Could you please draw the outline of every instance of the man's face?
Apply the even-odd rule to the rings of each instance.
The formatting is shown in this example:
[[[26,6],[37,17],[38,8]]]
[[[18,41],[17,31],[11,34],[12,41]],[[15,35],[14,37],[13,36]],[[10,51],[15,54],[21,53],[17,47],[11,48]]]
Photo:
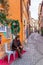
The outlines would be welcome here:
[[[19,38],[16,39],[19,40]]]

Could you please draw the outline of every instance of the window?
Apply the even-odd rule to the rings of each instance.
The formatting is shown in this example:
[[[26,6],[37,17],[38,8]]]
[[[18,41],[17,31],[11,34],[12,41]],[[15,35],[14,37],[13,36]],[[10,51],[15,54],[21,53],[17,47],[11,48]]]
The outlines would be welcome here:
[[[2,25],[0,25],[0,32],[6,32],[6,26]]]
[[[24,23],[25,25],[25,21],[24,19]]]

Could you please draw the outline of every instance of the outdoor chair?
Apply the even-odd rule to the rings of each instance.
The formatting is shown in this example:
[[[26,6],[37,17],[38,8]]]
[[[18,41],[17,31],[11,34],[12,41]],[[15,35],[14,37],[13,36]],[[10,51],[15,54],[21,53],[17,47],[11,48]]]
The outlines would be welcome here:
[[[15,50],[14,52],[10,50],[8,50],[8,45],[9,44],[5,43],[5,51],[8,56],[8,64],[10,59],[11,54],[13,54],[13,57],[15,57]]]

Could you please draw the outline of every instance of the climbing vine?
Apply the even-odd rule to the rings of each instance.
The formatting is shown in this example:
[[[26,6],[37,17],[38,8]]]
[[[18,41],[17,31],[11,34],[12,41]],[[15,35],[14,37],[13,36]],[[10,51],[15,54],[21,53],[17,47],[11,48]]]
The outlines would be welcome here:
[[[12,20],[11,26],[11,30],[12,34],[15,34],[15,36],[18,32],[19,34],[20,28],[18,20]]]
[[[11,33],[15,35],[19,33],[20,32],[20,28],[19,21],[17,20],[7,19],[5,14],[0,12],[0,23],[1,23],[6,26],[9,26],[7,25],[11,24]]]

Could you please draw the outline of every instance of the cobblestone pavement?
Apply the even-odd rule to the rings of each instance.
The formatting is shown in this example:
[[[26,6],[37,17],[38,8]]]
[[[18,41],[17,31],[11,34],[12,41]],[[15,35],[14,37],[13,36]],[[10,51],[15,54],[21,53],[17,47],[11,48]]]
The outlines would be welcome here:
[[[26,44],[26,46],[24,46],[24,49],[27,51],[24,55],[23,53],[22,59],[18,59],[11,64],[12,65],[43,65],[43,37],[41,37],[41,35],[37,33],[33,33],[29,36],[28,41]]]

